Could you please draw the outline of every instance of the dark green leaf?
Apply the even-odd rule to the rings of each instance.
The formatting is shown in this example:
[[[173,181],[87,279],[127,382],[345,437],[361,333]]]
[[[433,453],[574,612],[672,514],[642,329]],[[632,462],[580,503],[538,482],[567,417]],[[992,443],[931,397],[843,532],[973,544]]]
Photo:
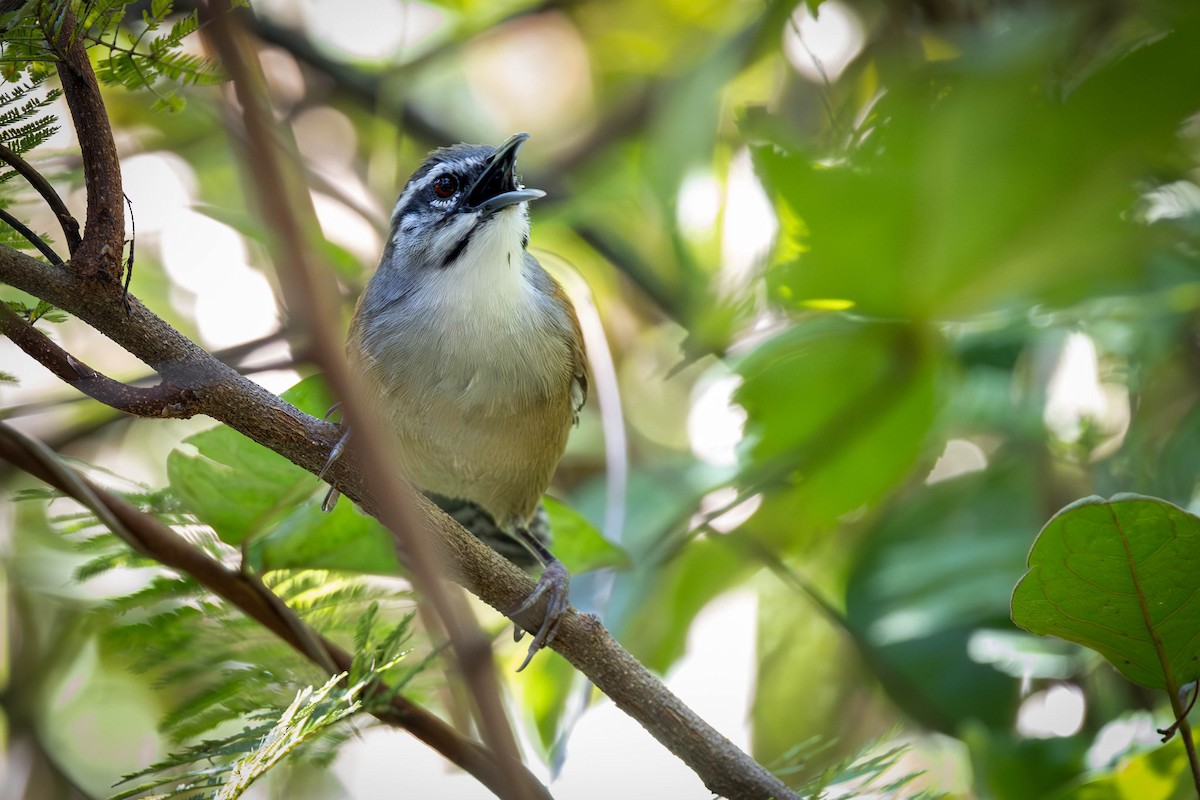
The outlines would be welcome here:
[[[1025,463],[999,454],[989,469],[937,483],[894,502],[864,540],[846,590],[847,622],[894,702],[928,727],[950,732],[975,719],[990,727],[1008,729],[1016,711],[1018,679],[972,655],[971,640],[983,632],[1007,629],[1007,589],[1021,574],[1026,548],[1021,532],[1037,524],[1042,499]],[[927,678],[934,671],[939,676],[935,682]]]

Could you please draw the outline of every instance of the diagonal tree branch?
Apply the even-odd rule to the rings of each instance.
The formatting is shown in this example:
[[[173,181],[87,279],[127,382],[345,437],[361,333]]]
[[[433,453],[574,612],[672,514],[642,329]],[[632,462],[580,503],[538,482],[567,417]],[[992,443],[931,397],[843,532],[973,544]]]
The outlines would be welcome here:
[[[96,291],[95,275],[119,276],[123,229],[119,172],[109,124],[84,52],[68,26],[55,35],[66,60],[60,71],[80,136],[88,184],[88,222],[75,270],[56,269],[10,248],[0,247],[0,280],[47,301],[83,320],[150,366],[189,402],[189,413],[209,415],[313,473],[319,473],[340,434],[340,428],[294,409],[197,346],[130,296],[123,306],[114,279],[111,291]],[[597,618],[570,610],[552,646],[694,771],[714,793],[736,799],[795,798],[787,786],[703,721],[612,639]],[[534,588],[531,578],[474,537],[420,495],[383,492],[368,477],[360,463],[340,458],[325,474],[335,486],[366,511],[385,520],[394,531],[419,530],[426,533],[449,577],[503,613],[519,606]],[[545,600],[515,618],[526,630],[535,630],[544,615]],[[305,237],[289,234],[285,219],[270,219],[281,244],[301,247]],[[396,542],[406,559],[422,547],[422,538],[403,537]],[[183,570],[186,562],[216,582],[210,564],[163,560]],[[386,460],[366,459],[372,473],[386,472]],[[273,138],[263,134],[256,140],[268,149]],[[349,398],[353,409],[354,382],[347,382]],[[111,508],[117,516],[128,512],[117,505]],[[252,603],[267,604],[256,591]],[[58,354],[40,354],[53,364]],[[511,763],[501,761],[502,777]],[[173,551],[163,559],[183,557]],[[421,576],[430,581],[436,571]],[[412,517],[417,525],[404,525]]]
[[[272,603],[248,576],[230,569],[203,552],[163,523],[89,481],[85,476],[63,463],[43,445],[24,436],[5,423],[0,423],[0,457],[90,508],[107,527],[133,549],[191,577],[250,616],[306,658],[333,674],[350,671],[352,656],[305,625],[283,603]],[[427,710],[380,684],[370,687],[369,693],[393,697],[388,707],[370,712],[382,721],[406,729],[503,798],[549,798],[549,794],[536,778],[519,764],[502,764],[496,754],[465,738]],[[324,652],[314,654],[310,646],[314,641]],[[516,774],[520,782],[513,786],[511,772]]]
[[[9,337],[17,346],[75,389],[115,409],[137,416],[187,418],[193,416],[192,397],[187,390],[180,390],[165,381],[154,387],[138,387],[126,385],[101,374],[69,354],[43,333],[24,320],[6,304],[0,302],[0,333]]]

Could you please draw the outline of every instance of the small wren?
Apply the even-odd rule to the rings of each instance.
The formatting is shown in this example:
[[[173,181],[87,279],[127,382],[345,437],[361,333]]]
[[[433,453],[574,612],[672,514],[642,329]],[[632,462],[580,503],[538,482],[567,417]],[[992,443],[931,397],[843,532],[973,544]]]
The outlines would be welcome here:
[[[562,288],[527,250],[530,232],[528,202],[544,196],[544,192],[523,187],[516,176],[515,157],[529,135],[520,132],[498,147],[460,144],[433,151],[410,178],[393,209],[390,232],[379,265],[358,302],[348,338],[349,363],[362,374],[369,397],[397,436],[399,462],[408,480],[510,560],[527,566],[531,553],[544,569],[535,589],[514,614],[524,611],[545,594],[549,598],[546,615],[520,668],[553,639],[568,605],[569,573],[546,546],[546,521],[540,500],[565,449],[569,428],[576,422],[587,393],[587,365],[578,318]]]

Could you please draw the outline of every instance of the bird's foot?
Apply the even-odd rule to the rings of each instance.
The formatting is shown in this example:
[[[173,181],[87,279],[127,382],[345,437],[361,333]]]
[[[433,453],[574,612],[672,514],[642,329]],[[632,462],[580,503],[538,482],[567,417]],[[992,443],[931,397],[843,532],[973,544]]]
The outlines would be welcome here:
[[[534,589],[529,596],[510,616],[517,616],[532,608],[544,594],[548,599],[544,618],[530,645],[525,658],[517,671],[522,671],[529,663],[538,650],[551,644],[556,636],[561,622],[569,606],[568,600],[570,575],[566,568],[558,560],[552,560],[546,566]],[[517,626],[514,637],[518,642],[525,633]]]
[[[318,479],[323,479],[327,471],[336,461],[342,453],[350,437],[351,430],[347,427],[337,443],[333,447],[324,465],[318,474]],[[331,486],[322,502],[321,509],[326,513],[331,512],[341,494],[335,487]],[[329,410],[331,413],[336,405]]]

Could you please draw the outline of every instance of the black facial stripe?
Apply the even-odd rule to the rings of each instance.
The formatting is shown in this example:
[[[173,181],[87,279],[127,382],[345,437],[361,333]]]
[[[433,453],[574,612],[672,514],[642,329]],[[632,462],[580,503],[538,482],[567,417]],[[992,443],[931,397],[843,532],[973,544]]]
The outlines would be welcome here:
[[[450,267],[461,255],[465,250],[469,243],[472,236],[479,226],[477,222],[471,227],[459,241],[446,255],[440,265],[441,270]]]

